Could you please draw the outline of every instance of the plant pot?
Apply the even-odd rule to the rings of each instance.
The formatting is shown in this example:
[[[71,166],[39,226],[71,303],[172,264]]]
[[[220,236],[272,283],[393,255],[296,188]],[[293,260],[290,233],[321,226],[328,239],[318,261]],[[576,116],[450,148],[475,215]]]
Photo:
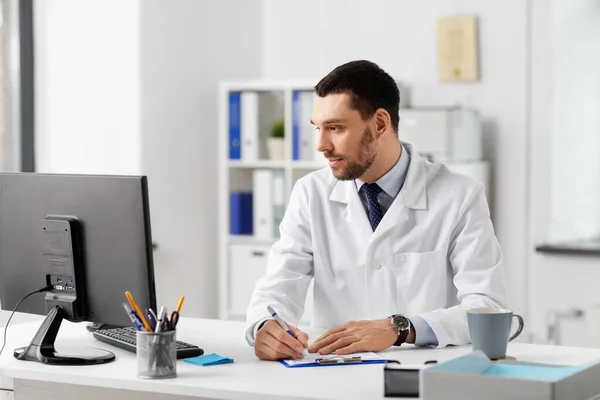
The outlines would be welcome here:
[[[267,140],[267,147],[269,159],[274,160],[284,160],[285,156],[285,143],[284,138],[274,137],[269,137]]]

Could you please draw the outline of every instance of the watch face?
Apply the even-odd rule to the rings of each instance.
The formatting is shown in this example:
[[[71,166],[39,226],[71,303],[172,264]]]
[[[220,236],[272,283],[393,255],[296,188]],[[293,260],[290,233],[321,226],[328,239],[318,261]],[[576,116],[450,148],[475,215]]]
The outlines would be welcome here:
[[[393,317],[393,321],[392,321],[394,328],[401,331],[410,329],[409,328],[409,321],[406,317],[399,315],[397,315]]]

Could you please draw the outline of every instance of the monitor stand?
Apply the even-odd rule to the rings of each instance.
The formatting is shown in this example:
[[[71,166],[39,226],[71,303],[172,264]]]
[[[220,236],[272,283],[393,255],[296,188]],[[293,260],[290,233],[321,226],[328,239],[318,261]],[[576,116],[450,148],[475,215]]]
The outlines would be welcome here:
[[[47,364],[58,365],[93,365],[111,362],[115,359],[115,355],[111,352],[105,350],[94,348],[73,348],[70,354],[66,353],[59,353],[55,350],[54,343],[65,314],[63,308],[57,304],[48,314],[30,344],[26,347],[18,348],[14,350],[14,357],[20,360],[33,361]]]

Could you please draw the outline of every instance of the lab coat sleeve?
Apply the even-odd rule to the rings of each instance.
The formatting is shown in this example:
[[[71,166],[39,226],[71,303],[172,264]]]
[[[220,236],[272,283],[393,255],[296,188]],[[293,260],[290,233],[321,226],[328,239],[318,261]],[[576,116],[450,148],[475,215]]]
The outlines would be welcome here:
[[[457,215],[457,221],[449,238],[448,253],[448,260],[453,270],[453,283],[457,291],[458,305],[445,309],[440,309],[425,313],[420,315],[431,327],[438,340],[438,347],[444,347],[448,345],[457,345],[471,343],[466,314],[467,309],[478,307],[508,308],[508,291],[503,263],[502,252],[494,232],[484,191],[484,186],[479,183],[475,183]]]
[[[271,249],[268,260],[266,275],[257,281],[247,312],[247,326],[246,339],[250,345],[254,345],[256,324],[270,317],[266,306],[271,305],[282,318],[291,325],[296,326],[301,318],[304,311],[304,305],[309,285],[313,275],[313,257],[307,192],[302,179],[297,181],[294,187],[283,219],[280,225],[280,237]]]
[[[253,345],[255,341],[257,332],[260,328],[263,323],[270,319],[273,319],[270,317],[266,317],[256,322],[249,327],[248,328],[246,332],[246,338],[247,342],[251,345]]]

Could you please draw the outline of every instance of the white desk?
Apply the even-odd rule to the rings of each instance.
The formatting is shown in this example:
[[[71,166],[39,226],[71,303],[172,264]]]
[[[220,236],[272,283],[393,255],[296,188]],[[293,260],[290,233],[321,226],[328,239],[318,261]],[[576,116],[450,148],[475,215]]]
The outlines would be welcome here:
[[[43,316],[31,314],[16,312],[11,321],[9,326],[11,326],[28,322],[37,321],[41,322],[44,318]],[[0,327],[4,327],[10,316],[11,312],[0,310]]]
[[[40,322],[30,322],[9,327],[7,345],[0,359],[0,377],[14,381],[15,400],[42,399],[142,399],[146,400],[203,398],[226,399],[383,399],[383,364],[289,369],[278,363],[259,361],[244,340],[244,323],[227,321],[182,318],[178,328],[178,339],[199,345],[208,353],[215,353],[235,359],[233,364],[205,367],[192,365],[179,360],[177,366],[178,378],[162,380],[137,379],[135,354],[105,344],[96,340],[85,329],[85,324],[63,323],[57,339],[57,349],[64,345],[89,346],[109,349],[116,354],[116,361],[104,365],[73,367],[60,367],[16,360],[11,354],[14,348],[28,344],[38,327]],[[561,364],[578,364],[600,358],[600,349],[591,349],[519,344],[509,344],[509,354],[523,360]],[[419,363],[433,359],[442,361],[471,352],[470,345],[436,350],[404,346],[399,350],[381,352],[387,358],[400,360],[404,363]]]

